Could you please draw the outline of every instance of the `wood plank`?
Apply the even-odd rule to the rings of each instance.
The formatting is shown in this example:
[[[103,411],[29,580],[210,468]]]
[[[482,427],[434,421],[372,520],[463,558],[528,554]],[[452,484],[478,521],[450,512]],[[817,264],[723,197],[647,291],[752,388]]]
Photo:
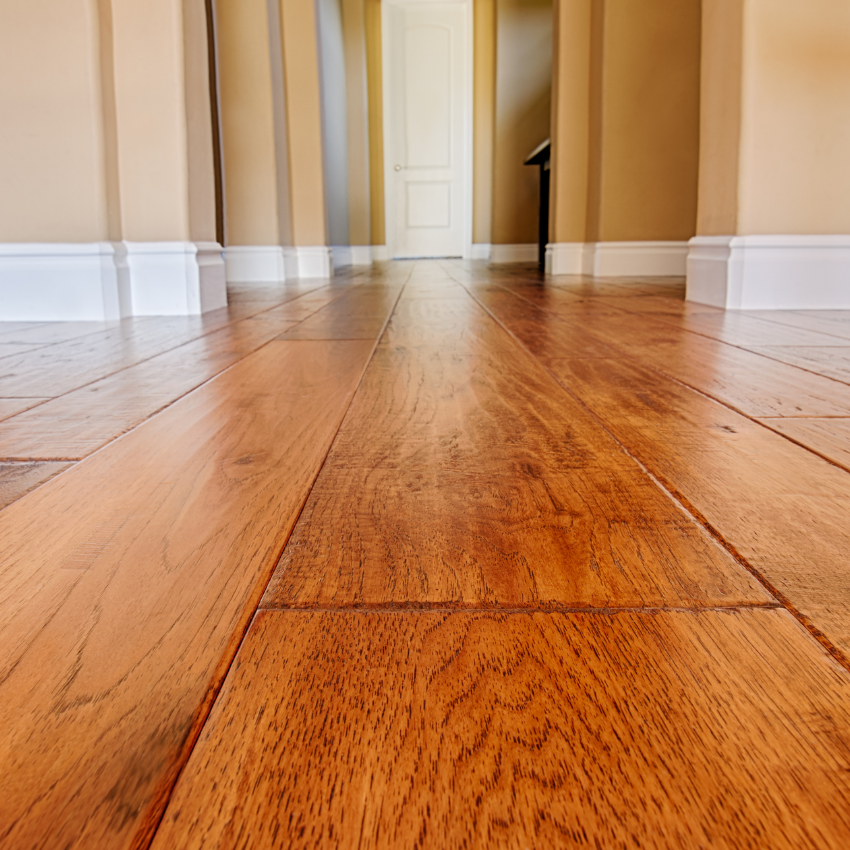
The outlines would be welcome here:
[[[745,312],[731,311],[716,313],[688,314],[679,318],[664,316],[659,318],[681,328],[748,349],[758,346],[786,345],[795,346],[829,346],[839,344],[835,335],[782,325],[749,316]]]
[[[0,643],[5,648],[0,661],[0,798],[2,805],[0,840],[4,848],[144,846],[247,626],[369,356],[371,342],[273,342],[156,417],[0,513]]]
[[[10,398],[8,399],[0,399],[0,420],[4,420],[37,406],[49,400],[48,398]]]
[[[832,335],[850,340],[850,310],[814,311],[751,310],[746,312],[747,315],[764,320]]]
[[[850,384],[850,346],[821,346],[815,347],[793,346],[770,346],[753,348],[765,356],[809,371],[846,384]],[[840,392],[842,388],[833,384],[836,392]]]
[[[765,419],[763,424],[791,438],[850,471],[850,419]]]
[[[549,365],[564,385],[577,395],[644,466],[704,519],[836,646],[850,658],[850,575],[846,567],[850,541],[850,475],[744,416],[652,370],[633,363],[585,359],[556,361]]]
[[[785,611],[595,615],[356,614],[263,612],[256,618],[158,830],[152,849],[244,847],[338,848],[463,847],[769,847],[778,850],[842,850],[850,845],[850,679]]]
[[[0,463],[0,509],[3,509],[29,492],[52,478],[59,473],[69,468],[73,464],[67,463]]]
[[[107,329],[14,356],[0,358],[0,397],[38,396],[55,397],[66,393],[226,327],[235,320],[262,313],[282,303],[313,291],[315,284],[312,288],[287,290],[259,303],[237,304],[199,316],[183,316],[125,319],[118,323],[96,323]]]
[[[475,356],[447,338],[434,340],[435,346],[380,345],[264,598],[263,606],[375,606],[388,604],[486,606],[695,606],[771,602],[765,591],[627,457],[591,416],[576,403],[489,318],[479,313],[472,321],[480,329]]]
[[[652,315],[638,317],[626,314],[576,317],[571,305],[562,303],[546,308],[528,308],[525,297],[486,293],[475,296],[544,363],[557,359],[584,357],[636,358],[752,417],[801,416],[807,417],[844,416],[850,414],[850,394],[845,387],[828,378],[806,372],[758,352],[770,351],[759,348],[750,351],[655,320]],[[833,348],[807,350],[833,352]]]
[[[281,329],[291,326],[289,320],[262,321],[245,320],[116,373],[0,423],[0,457],[10,459],[81,459],[134,428],[150,417],[277,337]]]

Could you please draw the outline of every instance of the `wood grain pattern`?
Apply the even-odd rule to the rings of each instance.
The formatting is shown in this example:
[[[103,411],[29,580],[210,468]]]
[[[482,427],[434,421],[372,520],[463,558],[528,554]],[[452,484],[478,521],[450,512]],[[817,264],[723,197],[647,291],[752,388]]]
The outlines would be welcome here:
[[[530,315],[524,298],[488,294],[476,296],[501,321],[544,363],[557,359],[584,357],[637,358],[681,381],[753,417],[800,416],[814,417],[850,415],[850,392],[830,379],[804,372],[771,358],[770,349],[755,348],[750,351],[698,334],[678,329],[653,318],[655,314],[637,316],[626,314],[597,316],[584,314],[578,319],[569,305],[557,305]],[[811,352],[834,352],[834,348],[812,348]]]
[[[245,320],[123,370],[58,398],[0,424],[0,458],[81,459],[133,428],[184,395],[217,375],[277,336],[281,329],[293,324],[283,319],[262,321]]]
[[[9,399],[0,399],[0,420],[4,420],[37,406],[49,400],[48,398],[11,398]]]
[[[170,803],[152,848],[337,847],[341,848],[598,847],[750,847],[841,850],[850,844],[850,679],[785,611],[591,615],[358,614],[261,612],[255,621]]]
[[[554,361],[552,368],[564,385],[574,391],[626,448],[674,493],[697,512],[811,622],[850,658],[850,575],[846,568],[846,554],[850,549],[850,477],[846,472],[730,409],[651,370],[631,363],[596,360]]]
[[[383,343],[377,351],[263,601],[265,607],[417,605],[528,606],[693,606],[770,602],[767,593],[655,485],[580,406],[488,317],[473,313],[477,355],[469,354],[469,340],[451,344],[451,327],[439,347]]]
[[[371,342],[273,342],[137,429],[0,513],[0,545],[5,555],[0,571],[0,714],[0,841],[4,848],[144,846],[253,612],[371,352]]]
[[[29,492],[52,478],[59,473],[69,468],[72,464],[51,462],[43,463],[23,462],[25,463],[0,463],[0,509],[3,509]]]
[[[850,471],[850,419],[796,419],[792,420],[780,419],[766,419],[762,421],[769,427],[793,439]]]
[[[757,347],[753,349],[766,356],[804,369],[809,372],[828,377],[846,384],[850,384],[850,346],[820,346],[816,347],[794,346],[771,346],[769,347]],[[844,389],[840,387],[834,387],[835,393],[840,393]]]

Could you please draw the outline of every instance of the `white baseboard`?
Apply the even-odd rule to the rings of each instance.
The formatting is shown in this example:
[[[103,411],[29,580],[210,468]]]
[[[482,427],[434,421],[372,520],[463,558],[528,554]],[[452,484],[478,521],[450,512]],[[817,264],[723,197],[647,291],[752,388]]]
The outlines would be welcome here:
[[[101,242],[84,244],[0,244],[0,319],[20,321],[111,320],[134,315],[186,315],[203,313],[226,305],[226,289],[221,248],[217,243],[151,243]]]
[[[225,250],[226,277],[228,282],[249,283],[259,282],[266,283],[282,282],[286,280],[284,248],[274,244],[273,246],[228,246]]]
[[[373,262],[383,262],[391,260],[387,245],[373,245],[371,248],[371,256]]]
[[[586,243],[550,243],[546,245],[545,270],[547,274],[558,275],[593,275],[594,245]]]
[[[129,274],[133,316],[175,315],[197,315],[226,306],[227,301],[224,258],[222,248],[218,243],[168,242],[141,243],[125,241],[126,259]]]
[[[488,261],[491,259],[492,245],[488,243],[473,243],[471,247],[471,260],[483,260]]]
[[[328,278],[332,277],[333,268],[332,249],[326,246],[298,246],[284,248],[286,279],[317,278]]]
[[[850,309],[850,235],[761,235],[746,236],[695,237],[690,243],[687,280],[687,300],[728,309]]]
[[[562,243],[549,243],[546,250],[546,269],[549,274],[569,274],[602,277],[655,276],[685,276],[687,268],[688,243],[673,241],[637,241],[633,242]]]
[[[356,246],[335,246],[331,247],[333,266],[334,269],[346,266],[370,266],[373,261],[371,246],[354,245]]]
[[[490,247],[490,261],[495,264],[507,263],[534,262],[538,260],[538,246],[535,242],[525,244],[492,244]]]

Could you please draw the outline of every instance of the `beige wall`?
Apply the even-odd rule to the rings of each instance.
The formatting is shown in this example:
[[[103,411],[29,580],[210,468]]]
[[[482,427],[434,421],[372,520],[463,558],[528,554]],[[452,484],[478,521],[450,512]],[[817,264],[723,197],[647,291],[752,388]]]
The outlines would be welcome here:
[[[108,238],[100,83],[100,52],[97,2],[89,0],[0,0],[0,101],[3,115],[0,124],[0,185],[4,201],[0,205],[0,242],[90,242]]]
[[[383,126],[382,36],[381,7],[380,0],[364,0],[367,77],[369,152],[370,219],[371,241],[373,245],[384,245],[386,241],[385,230],[384,160]]]
[[[324,196],[319,65],[315,10],[313,0],[280,0],[281,23],[288,132],[293,243],[297,246],[327,245]]]
[[[279,245],[278,217],[277,167],[270,39],[267,0],[216,0],[220,101],[226,206],[225,204],[227,244],[243,246]],[[282,65],[274,69],[282,76]]]
[[[590,189],[599,192],[599,219],[589,241],[686,240],[695,234],[696,221],[699,136],[700,0],[642,0],[638,3],[621,0],[605,0],[603,22],[601,114],[601,177]]]
[[[473,128],[473,243],[487,244],[492,242],[494,155],[496,100],[496,0],[474,0],[473,13],[474,29]]]
[[[552,0],[497,0],[497,40],[496,103],[493,186],[492,240],[493,244],[536,243],[539,199],[539,169],[523,165],[524,160],[532,150],[550,135],[552,60]]]
[[[551,135],[552,140],[550,238],[551,242],[584,242],[587,230],[587,218],[591,61],[591,14],[592,0],[557,0],[555,9]]]
[[[550,237],[555,242],[686,240],[695,234],[696,224],[700,133],[700,0],[558,0],[555,72],[557,94],[553,102],[553,163]]]
[[[850,4],[836,0],[747,0],[744,13],[743,80],[738,233],[823,234],[850,233]]]
[[[364,0],[341,0],[345,64],[347,123],[347,161],[350,245],[371,245],[369,135],[369,126],[366,32],[366,16]]]
[[[702,18],[701,82],[701,126],[699,180],[698,232],[703,235],[725,235],[737,233],[738,211],[738,181],[741,117],[743,25],[743,0],[707,0],[703,3]]]

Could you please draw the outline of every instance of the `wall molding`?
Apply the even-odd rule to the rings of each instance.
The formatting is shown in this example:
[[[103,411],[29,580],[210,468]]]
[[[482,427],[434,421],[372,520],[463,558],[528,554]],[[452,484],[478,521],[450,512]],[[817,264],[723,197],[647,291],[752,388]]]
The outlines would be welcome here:
[[[687,300],[728,309],[850,309],[850,235],[757,235],[753,236],[698,236],[691,240],[688,258]]]
[[[226,278],[228,282],[248,283],[257,282],[267,283],[282,282],[286,279],[285,270],[285,258],[284,249],[278,245],[270,246],[228,246],[224,253],[226,268]]]
[[[383,262],[388,261],[391,259],[388,247],[387,245],[372,245],[371,250],[372,262]]]
[[[319,278],[332,278],[333,268],[332,249],[327,246],[297,246],[284,248],[286,279]]]
[[[537,243],[525,243],[521,244],[492,244],[490,247],[490,262],[496,264],[530,262],[536,262],[538,259],[538,247]]]
[[[129,274],[133,316],[173,315],[197,315],[227,306],[225,267],[222,247],[216,242],[123,242]]]
[[[221,246],[215,243],[165,242],[157,243],[99,242],[79,244],[46,243],[0,244],[0,319],[21,321],[114,320],[135,315],[189,315],[203,313],[226,305],[226,288]]]
[[[474,243],[471,247],[471,260],[479,260],[490,261],[492,250],[492,245],[489,243]]]
[[[688,243],[676,241],[629,241],[624,242],[568,243],[549,243],[546,250],[546,269],[549,274],[568,274],[601,277],[654,276],[685,276],[687,267]]]
[[[346,266],[370,266],[373,261],[373,250],[371,246],[354,245],[356,246],[332,246],[331,250],[332,254],[332,260],[334,269]]]

